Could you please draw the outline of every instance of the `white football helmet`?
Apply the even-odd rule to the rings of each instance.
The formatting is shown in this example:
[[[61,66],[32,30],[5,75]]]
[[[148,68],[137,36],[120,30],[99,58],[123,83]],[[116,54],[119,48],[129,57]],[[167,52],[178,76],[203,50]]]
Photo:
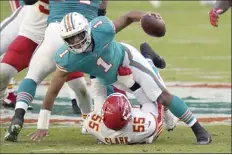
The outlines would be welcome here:
[[[73,13],[69,13],[64,16],[60,24],[60,34],[63,39],[68,46],[70,47],[72,52],[79,53],[85,52],[91,43],[91,31],[88,20],[82,15],[76,12],[71,12]]]

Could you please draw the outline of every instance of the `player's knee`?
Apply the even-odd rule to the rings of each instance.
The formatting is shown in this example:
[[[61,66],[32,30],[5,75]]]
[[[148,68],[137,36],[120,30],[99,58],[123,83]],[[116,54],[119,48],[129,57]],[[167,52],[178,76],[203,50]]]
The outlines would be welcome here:
[[[0,64],[0,100],[4,99],[6,96],[7,92],[6,90],[11,78],[17,73],[17,70],[11,66],[7,64],[1,63]]]
[[[38,76],[36,75],[38,74],[35,74],[29,70],[25,78],[26,79],[30,79],[36,83],[37,84],[41,83],[43,79]]]
[[[164,91],[163,91],[159,97],[158,96],[157,102],[161,104],[166,107],[169,107],[170,103],[171,105],[172,99],[173,97],[171,93],[166,90]]]
[[[0,63],[0,82],[1,86],[7,86],[10,80],[17,72],[17,70],[15,68],[8,64],[4,63]]]

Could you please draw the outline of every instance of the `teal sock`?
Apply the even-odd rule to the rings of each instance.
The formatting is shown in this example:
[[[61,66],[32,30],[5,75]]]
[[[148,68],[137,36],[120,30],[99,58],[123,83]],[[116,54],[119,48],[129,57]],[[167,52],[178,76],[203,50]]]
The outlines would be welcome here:
[[[23,102],[29,105],[32,102],[35,95],[36,90],[37,86],[36,82],[35,82],[31,79],[24,79],[21,83],[18,89],[17,98],[17,102]]]
[[[177,117],[182,121],[186,123],[187,125],[191,127],[191,126],[195,124],[196,120],[196,119],[192,114],[192,113],[188,108],[186,104],[182,99],[177,96],[173,95],[173,98],[171,103],[169,107],[169,110]]]

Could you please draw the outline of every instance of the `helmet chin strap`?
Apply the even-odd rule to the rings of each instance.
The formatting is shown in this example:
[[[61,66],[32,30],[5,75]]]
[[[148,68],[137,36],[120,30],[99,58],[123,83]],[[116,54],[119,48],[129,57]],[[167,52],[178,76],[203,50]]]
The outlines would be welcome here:
[[[86,52],[94,51],[93,50],[93,42],[91,41],[90,45],[87,47]]]

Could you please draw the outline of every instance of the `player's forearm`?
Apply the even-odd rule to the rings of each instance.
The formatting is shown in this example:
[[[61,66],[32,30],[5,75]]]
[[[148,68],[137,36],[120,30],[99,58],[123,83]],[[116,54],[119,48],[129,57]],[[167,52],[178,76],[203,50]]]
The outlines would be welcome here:
[[[226,12],[231,6],[232,5],[232,1],[230,0],[222,0],[224,1],[220,0],[217,0],[214,5],[213,8],[217,9],[221,9],[223,11],[219,13],[222,14]]]
[[[53,76],[52,81],[51,79],[51,83],[46,94],[44,101],[42,105],[42,109],[45,109],[51,111],[56,98],[65,81],[66,81],[66,76],[62,77]]]
[[[118,19],[114,21],[115,29],[116,33],[117,33],[134,22],[136,22],[140,21],[141,18],[146,14],[145,12],[137,11],[130,11],[130,12],[122,16]]]

